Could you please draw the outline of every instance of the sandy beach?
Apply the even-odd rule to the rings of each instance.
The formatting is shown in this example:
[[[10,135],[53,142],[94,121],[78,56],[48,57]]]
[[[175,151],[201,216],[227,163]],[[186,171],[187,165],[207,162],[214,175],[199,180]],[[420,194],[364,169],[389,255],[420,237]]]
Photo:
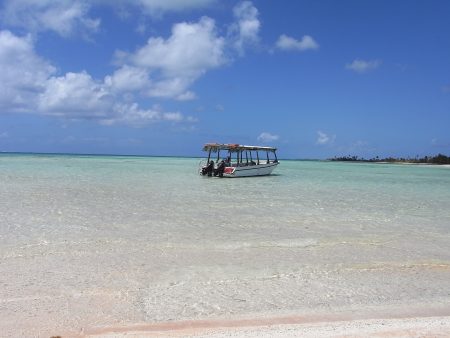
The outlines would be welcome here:
[[[409,304],[405,306],[373,306],[333,309],[328,312],[322,311],[312,311],[301,314],[279,315],[255,313],[233,318],[215,318],[200,320],[177,320],[153,323],[145,323],[117,326],[89,328],[80,332],[80,337],[98,338],[179,337],[207,338],[243,337],[367,337],[448,337],[450,333],[450,305],[445,303],[439,305]]]
[[[289,317],[280,317],[257,319],[223,320],[197,321],[191,321],[142,325],[137,325],[126,327],[109,328],[99,329],[84,333],[80,336],[92,338],[120,338],[129,337],[133,338],[146,337],[180,337],[203,338],[248,337],[372,337],[448,337],[450,333],[450,316],[423,317],[344,320],[330,320],[334,316],[324,317],[293,316]]]
[[[220,327],[207,329],[190,329],[163,331],[151,330],[132,330],[125,332],[114,332],[92,335],[88,337],[107,338],[132,337],[132,338],[145,337],[187,337],[198,338],[253,337],[273,337],[277,338],[290,337],[398,337],[448,337],[450,333],[450,317],[431,317],[429,318],[393,319],[386,319],[355,321],[327,322],[311,324],[303,324],[267,325],[256,327],[248,327],[224,328]]]

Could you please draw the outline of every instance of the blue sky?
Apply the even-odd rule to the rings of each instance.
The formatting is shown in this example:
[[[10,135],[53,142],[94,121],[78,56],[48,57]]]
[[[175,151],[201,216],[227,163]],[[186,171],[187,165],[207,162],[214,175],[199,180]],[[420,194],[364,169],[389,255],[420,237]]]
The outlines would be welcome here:
[[[73,0],[2,0],[0,7],[0,151],[164,155],[198,156],[203,143],[214,142],[269,145],[278,147],[281,158],[325,158],[344,155],[373,156],[418,156],[450,152],[450,2],[445,0],[417,1],[332,1],[255,0],[251,1],[190,0]]]

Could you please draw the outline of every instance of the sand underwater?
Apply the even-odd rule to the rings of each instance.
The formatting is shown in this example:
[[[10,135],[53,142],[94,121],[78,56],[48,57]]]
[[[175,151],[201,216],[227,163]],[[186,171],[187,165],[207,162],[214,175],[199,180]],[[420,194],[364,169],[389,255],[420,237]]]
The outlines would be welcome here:
[[[306,161],[282,161],[272,176],[234,179],[202,178],[196,173],[199,159],[187,158],[0,154],[0,337],[93,336],[97,337],[186,336],[228,337],[361,336],[450,336],[450,171],[448,167]]]

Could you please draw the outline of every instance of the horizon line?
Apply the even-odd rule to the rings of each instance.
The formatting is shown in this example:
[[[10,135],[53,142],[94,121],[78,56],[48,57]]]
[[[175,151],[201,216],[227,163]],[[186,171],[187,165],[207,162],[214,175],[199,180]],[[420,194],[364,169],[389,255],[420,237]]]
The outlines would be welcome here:
[[[129,157],[168,157],[189,158],[202,158],[205,156],[199,156],[177,155],[160,155],[138,154],[129,154],[107,153],[77,153],[55,152],[35,152],[13,151],[0,151],[0,155],[4,154],[8,154],[15,155],[13,154],[22,155],[49,155],[72,156],[106,156]],[[328,161],[328,159],[310,158],[279,158],[282,160],[293,161],[297,160],[304,161]]]

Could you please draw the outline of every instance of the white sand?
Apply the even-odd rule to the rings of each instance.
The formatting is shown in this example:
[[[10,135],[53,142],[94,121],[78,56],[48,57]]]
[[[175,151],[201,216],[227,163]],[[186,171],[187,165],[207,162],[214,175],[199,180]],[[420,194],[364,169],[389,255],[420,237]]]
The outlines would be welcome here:
[[[93,338],[110,338],[129,337],[133,338],[144,337],[189,337],[194,338],[251,337],[364,337],[370,336],[375,337],[450,337],[450,317],[446,316],[442,317],[422,317],[398,319],[373,319],[346,321],[340,321],[294,324],[262,325],[252,326],[250,322],[248,326],[229,326],[230,322],[224,321],[221,326],[220,322],[216,322],[217,327],[209,328],[196,327],[194,322],[192,327],[174,328],[167,327],[161,330],[145,326],[127,331],[120,330],[116,331],[103,332],[86,336]]]

